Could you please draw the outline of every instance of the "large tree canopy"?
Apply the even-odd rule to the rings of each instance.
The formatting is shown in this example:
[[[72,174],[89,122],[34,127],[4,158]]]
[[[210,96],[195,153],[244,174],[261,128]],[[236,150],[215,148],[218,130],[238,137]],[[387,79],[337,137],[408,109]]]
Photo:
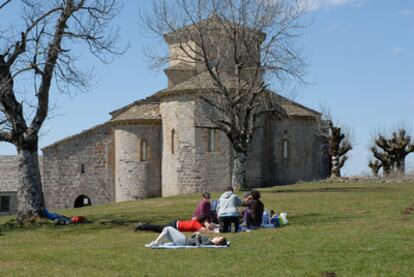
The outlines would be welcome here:
[[[39,132],[49,112],[49,96],[55,80],[56,90],[67,91],[72,87],[81,88],[87,86],[89,79],[87,74],[79,70],[76,65],[77,58],[81,55],[78,44],[83,43],[88,51],[103,61],[107,61],[108,55],[119,54],[116,50],[117,34],[111,30],[110,22],[118,11],[119,7],[116,0],[52,0],[48,1],[12,0],[0,2],[0,17],[9,17],[14,26],[0,26],[0,141],[11,143],[16,147],[19,159],[19,179],[17,220],[22,223],[39,214],[44,207],[44,203],[38,161],[38,144]],[[33,81],[31,88],[22,93],[20,84],[26,83],[28,79]],[[22,13],[17,16],[11,9],[13,5],[20,5]],[[20,29],[18,33],[11,32],[16,29]]]
[[[175,54],[148,52],[153,65],[158,66],[169,63],[193,66],[200,73],[208,74],[213,86],[204,89],[200,96],[200,106],[204,108],[210,120],[226,134],[234,149],[234,160],[232,186],[240,188],[246,188],[246,172],[245,165],[248,149],[263,114],[285,115],[276,100],[276,95],[268,89],[271,79],[281,88],[290,81],[302,82],[306,66],[300,50],[297,46],[297,41],[304,27],[303,20],[305,9],[302,1],[280,0],[267,1],[259,0],[170,0],[155,0],[153,10],[141,15],[144,27],[169,43]]]

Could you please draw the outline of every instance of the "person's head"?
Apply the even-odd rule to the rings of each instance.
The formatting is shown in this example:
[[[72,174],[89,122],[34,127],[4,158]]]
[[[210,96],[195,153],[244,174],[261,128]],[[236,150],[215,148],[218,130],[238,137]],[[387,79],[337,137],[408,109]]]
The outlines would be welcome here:
[[[256,190],[251,190],[251,194],[252,198],[256,200],[260,199],[260,192]]]
[[[243,195],[243,197],[244,201],[248,201],[251,200],[251,192],[245,192]]]
[[[225,238],[221,236],[218,236],[211,239],[211,240],[214,245],[227,245],[227,242]]]
[[[229,191],[234,192],[234,191],[232,186],[228,186],[226,189],[226,191]]]
[[[202,195],[202,196],[204,200],[209,202],[211,197],[210,193],[208,192],[204,192]]]

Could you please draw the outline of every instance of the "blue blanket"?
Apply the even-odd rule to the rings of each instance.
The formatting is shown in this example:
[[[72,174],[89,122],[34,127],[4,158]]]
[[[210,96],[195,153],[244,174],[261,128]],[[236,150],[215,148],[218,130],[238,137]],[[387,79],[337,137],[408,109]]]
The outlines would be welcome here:
[[[187,249],[206,248],[215,248],[213,249],[222,248],[227,248],[229,247],[231,243],[227,241],[227,245],[222,245],[218,246],[214,245],[201,245],[197,246],[185,245],[175,245],[174,243],[170,242],[169,243],[165,243],[154,246],[148,247],[147,245],[146,247],[154,249]]]

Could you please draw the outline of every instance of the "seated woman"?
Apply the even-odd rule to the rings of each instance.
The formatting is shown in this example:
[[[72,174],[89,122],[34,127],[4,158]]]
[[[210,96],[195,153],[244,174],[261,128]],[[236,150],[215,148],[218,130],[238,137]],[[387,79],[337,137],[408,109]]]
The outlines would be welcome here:
[[[260,198],[260,192],[256,190],[251,190],[250,195],[245,198],[245,202],[248,207],[244,212],[243,217],[243,221],[242,226],[244,226],[250,228],[257,228],[261,226],[262,222],[262,217],[264,209],[264,204],[259,200]]]
[[[162,231],[158,237],[153,241],[145,245],[147,247],[151,247],[159,245],[163,241],[169,241],[173,243],[178,246],[187,245],[191,246],[208,245],[227,245],[227,242],[225,238],[221,236],[215,237],[211,239],[204,235],[199,233],[200,232],[195,232],[192,236],[188,238],[178,230],[170,226],[166,226]]]
[[[205,216],[200,216],[196,218],[189,220],[175,220],[168,224],[162,225],[158,225],[139,222],[134,230],[136,231],[140,230],[156,232],[160,234],[165,227],[172,227],[182,232],[195,232],[199,231],[203,232],[212,231],[212,226],[208,222]]]

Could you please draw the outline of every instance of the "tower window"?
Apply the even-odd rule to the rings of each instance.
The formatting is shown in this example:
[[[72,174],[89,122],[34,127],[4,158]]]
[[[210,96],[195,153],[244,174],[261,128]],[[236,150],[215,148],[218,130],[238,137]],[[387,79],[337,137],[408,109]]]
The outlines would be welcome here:
[[[85,164],[82,163],[81,166],[81,174],[84,174],[85,172]]]
[[[172,129],[171,132],[171,153],[174,154],[175,152],[175,133],[176,135],[175,129]]]
[[[216,129],[210,128],[208,130],[208,152],[214,152],[216,149]]]
[[[140,157],[141,161],[145,161],[148,160],[147,141],[145,140],[141,140],[140,151],[141,149],[140,154],[141,154]]]
[[[289,158],[289,141],[287,140],[283,140],[283,155],[282,155],[284,160],[290,159]]]

